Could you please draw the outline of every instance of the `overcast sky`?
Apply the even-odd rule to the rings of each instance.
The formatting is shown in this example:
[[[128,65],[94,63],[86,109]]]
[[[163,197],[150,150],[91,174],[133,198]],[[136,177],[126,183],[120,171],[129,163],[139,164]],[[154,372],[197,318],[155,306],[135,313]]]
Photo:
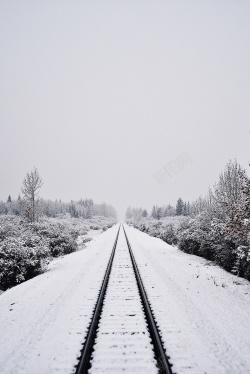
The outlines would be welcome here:
[[[63,0],[0,0],[0,120],[1,132],[0,155],[0,200],[6,200],[9,194],[16,199],[25,174],[36,165],[44,183],[41,192],[41,197],[67,201],[93,197],[95,202],[107,202],[113,204],[120,214],[120,218],[128,205],[151,208],[153,204],[175,204],[179,197],[191,201],[207,191],[208,186],[213,184],[229,159],[237,159],[249,172],[250,116],[250,0],[242,0],[164,0],[97,1]],[[167,164],[184,153],[192,160],[177,174],[160,184],[154,176]]]

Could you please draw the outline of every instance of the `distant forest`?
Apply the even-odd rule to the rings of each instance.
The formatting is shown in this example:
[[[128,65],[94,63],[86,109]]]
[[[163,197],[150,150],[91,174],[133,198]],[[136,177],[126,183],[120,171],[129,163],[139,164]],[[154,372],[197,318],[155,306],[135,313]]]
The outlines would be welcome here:
[[[60,200],[53,201],[40,198],[37,203],[37,209],[39,213],[39,217],[43,215],[47,217],[59,217],[68,214],[72,217],[77,218],[81,217],[87,219],[97,216],[111,217],[115,219],[117,218],[116,211],[113,206],[105,203],[99,204],[95,204],[92,199],[80,199],[79,201],[75,201],[71,200],[69,203],[63,202]],[[27,210],[26,201],[19,196],[16,200],[12,200],[10,195],[6,201],[7,202],[0,201],[0,215],[7,214],[11,214],[15,215],[20,216],[27,214]]]
[[[0,215],[9,214],[23,217],[28,221],[33,222],[37,221],[42,216],[55,218],[64,216],[65,214],[69,214],[72,218],[77,218],[81,217],[85,219],[90,219],[94,216],[112,217],[112,218],[117,219],[117,215],[115,210],[112,206],[105,203],[99,204],[95,204],[92,199],[81,199],[78,201],[71,200],[68,204],[59,200],[53,201],[40,198],[39,193],[43,183],[42,179],[36,167],[31,172],[26,174],[21,187],[21,193],[16,200],[13,200],[11,196],[9,195],[6,201],[0,201]]]

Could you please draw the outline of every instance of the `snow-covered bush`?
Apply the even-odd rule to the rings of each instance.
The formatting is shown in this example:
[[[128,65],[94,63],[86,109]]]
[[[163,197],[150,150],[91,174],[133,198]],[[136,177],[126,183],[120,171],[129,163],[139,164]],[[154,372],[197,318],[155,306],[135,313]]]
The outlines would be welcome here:
[[[90,229],[95,230],[99,230],[102,228],[100,226],[96,225],[92,225],[91,224]]]
[[[2,215],[0,218],[0,290],[5,290],[33,277],[43,271],[47,263],[54,257],[71,253],[78,249],[77,242],[78,235],[86,235],[90,229],[102,230],[111,227],[116,223],[114,219],[109,217],[98,217],[88,220],[80,218],[72,218],[67,216],[62,218],[47,218],[38,222],[31,223],[23,220],[20,217],[12,215]],[[85,243],[91,239],[87,237],[80,242]]]
[[[179,249],[187,253],[196,255],[204,257],[210,260],[214,260],[214,257],[211,238],[209,228],[208,230],[209,223],[206,216],[200,213],[199,219],[187,219],[180,224],[177,231],[177,244]]]
[[[161,232],[160,237],[162,240],[171,245],[176,245],[177,243],[176,229],[175,229],[173,224],[166,224],[168,225],[164,226],[164,230]]]
[[[131,223],[133,226],[137,228],[143,232],[147,233],[151,236],[161,238],[161,239],[169,244],[173,245],[177,244],[177,228],[182,220],[183,217],[166,217],[161,220],[149,219],[147,218],[142,220],[135,223]]]
[[[142,209],[129,210],[129,222],[142,231],[146,232],[150,235],[160,238],[170,244],[177,244],[178,248],[187,253],[197,255],[213,261],[228,271],[250,280],[250,180],[245,172],[235,160],[228,163],[219,178],[213,189],[209,189],[208,193],[206,197],[200,197],[190,205],[189,216],[183,216],[178,218],[174,216],[159,218],[161,215],[149,218],[144,218],[141,213]],[[131,214],[137,212],[137,216]]]
[[[76,240],[79,234],[80,233],[76,230],[68,227],[66,224],[54,223],[50,220],[51,221],[44,221],[40,223],[36,223],[32,224],[32,227],[35,232],[46,240],[48,244],[48,246],[51,256],[56,257],[62,255],[71,253],[77,250],[77,244]]]
[[[33,223],[28,223],[15,216],[0,216],[0,289],[4,290],[31,278],[43,271],[46,265],[52,257],[70,253],[77,249],[76,239],[78,234],[77,230],[68,227],[55,222],[45,221]]]
[[[20,233],[20,229],[19,222],[21,222],[22,221],[14,216],[10,216],[6,215],[7,216],[0,216],[0,242],[6,238],[9,237],[14,236],[18,236]]]
[[[248,246],[240,246],[235,249],[234,253],[236,256],[236,258],[232,271],[235,275],[242,276],[250,280],[250,247]]]
[[[47,264],[50,256],[50,252],[46,242],[41,237],[33,235],[29,232],[18,238],[13,237],[9,237],[0,242],[0,288],[4,290],[33,277],[41,272],[45,264]]]
[[[47,221],[55,223],[56,222],[66,226],[70,229],[77,232],[80,235],[86,235],[89,230],[93,229],[93,226],[96,230],[100,230],[104,227],[109,228],[116,224],[116,220],[111,217],[108,217],[96,216],[90,219],[83,219],[82,217],[76,218],[68,217],[70,216],[66,215],[59,218],[52,218]]]

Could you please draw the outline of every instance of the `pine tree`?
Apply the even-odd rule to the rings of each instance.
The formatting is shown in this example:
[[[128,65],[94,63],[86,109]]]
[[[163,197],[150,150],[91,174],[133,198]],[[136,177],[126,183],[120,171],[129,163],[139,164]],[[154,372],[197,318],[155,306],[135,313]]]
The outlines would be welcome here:
[[[169,203],[168,206],[167,205],[164,211],[164,217],[169,216],[174,216],[175,214],[175,208],[173,208]]]
[[[183,208],[183,215],[186,216],[187,214],[187,205],[185,201]]]
[[[156,210],[156,206],[153,206],[152,213],[151,212],[151,217],[156,219],[157,217]]]
[[[69,212],[71,216],[72,217],[78,218],[76,217],[78,217],[78,213],[75,206],[74,202],[71,200],[69,207]]]
[[[156,216],[157,220],[160,220],[161,219],[163,215],[162,212],[162,208],[161,207],[157,207],[156,212]]]
[[[184,207],[184,203],[182,199],[180,197],[177,201],[176,208],[176,215],[182,215],[183,213]]]
[[[86,213],[86,217],[87,219],[91,219],[93,216],[93,212],[91,207],[89,206],[87,209]]]

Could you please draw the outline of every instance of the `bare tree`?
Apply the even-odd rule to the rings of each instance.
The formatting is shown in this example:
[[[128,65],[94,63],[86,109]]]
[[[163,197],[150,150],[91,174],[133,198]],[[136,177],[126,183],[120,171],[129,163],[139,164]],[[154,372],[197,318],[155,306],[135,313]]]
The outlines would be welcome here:
[[[27,173],[22,185],[21,190],[24,197],[25,205],[25,216],[32,222],[34,222],[38,217],[38,202],[39,196],[38,192],[42,185],[42,180],[36,168],[34,166],[34,169],[29,173]]]

